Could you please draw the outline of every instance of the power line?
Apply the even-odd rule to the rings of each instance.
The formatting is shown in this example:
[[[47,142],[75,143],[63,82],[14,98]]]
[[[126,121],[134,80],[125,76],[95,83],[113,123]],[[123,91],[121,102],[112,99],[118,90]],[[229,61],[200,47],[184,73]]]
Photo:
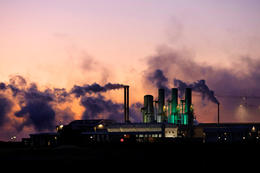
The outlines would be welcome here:
[[[240,95],[241,96],[233,95],[215,95],[216,97],[231,98],[246,99],[250,98],[251,99],[260,99],[260,96],[254,96]]]
[[[255,96],[241,95],[215,95],[215,97],[220,98],[218,97],[223,98],[228,98],[241,99],[245,99],[243,100],[250,99],[260,99],[260,96]],[[193,92],[193,96],[200,96],[201,98],[201,94],[195,94],[197,93],[194,94]]]

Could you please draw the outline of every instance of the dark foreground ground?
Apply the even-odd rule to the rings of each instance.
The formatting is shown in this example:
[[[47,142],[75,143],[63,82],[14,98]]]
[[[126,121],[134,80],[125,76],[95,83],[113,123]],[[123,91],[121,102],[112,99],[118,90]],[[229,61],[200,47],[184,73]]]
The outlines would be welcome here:
[[[80,146],[66,145],[48,148],[48,147],[35,148],[33,147],[25,147],[17,145],[0,145],[0,163],[49,163],[81,163],[79,162],[89,163],[99,161],[99,163],[104,162],[123,163],[121,162],[130,163],[134,163],[130,161],[136,161],[140,163],[144,162],[148,162],[154,166],[159,163],[170,163],[174,165],[188,163],[199,165],[201,166],[209,163],[217,166],[219,164],[230,164],[232,161],[239,165],[245,162],[252,162],[252,164],[260,161],[260,144],[191,144],[115,144],[105,144],[101,145]]]

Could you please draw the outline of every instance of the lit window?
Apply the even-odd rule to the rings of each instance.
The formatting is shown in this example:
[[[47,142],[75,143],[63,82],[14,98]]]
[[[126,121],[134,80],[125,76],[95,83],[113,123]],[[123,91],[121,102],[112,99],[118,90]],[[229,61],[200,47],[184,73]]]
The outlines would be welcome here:
[[[253,126],[251,130],[253,132],[257,131],[255,130],[257,129]]]
[[[63,129],[63,125],[59,125],[58,130],[62,130]]]
[[[98,129],[100,129],[104,128],[104,125],[103,124],[99,124],[98,127]]]

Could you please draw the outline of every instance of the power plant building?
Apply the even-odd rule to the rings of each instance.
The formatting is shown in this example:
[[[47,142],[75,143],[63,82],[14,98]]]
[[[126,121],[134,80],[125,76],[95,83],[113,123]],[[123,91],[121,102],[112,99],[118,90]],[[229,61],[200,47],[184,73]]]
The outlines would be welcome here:
[[[196,141],[196,142],[207,143],[211,142],[216,143],[227,143],[235,142],[239,143],[248,142],[260,142],[260,123],[206,123],[194,124],[194,109],[192,103],[192,92],[191,88],[186,88],[184,99],[179,98],[177,87],[171,89],[170,99],[169,97],[165,103],[165,93],[164,89],[158,89],[158,97],[157,101],[152,95],[144,95],[144,105],[141,109],[143,122],[137,123],[133,123],[129,121],[129,86],[124,86],[124,123],[119,123],[113,120],[105,119],[79,120],[73,121],[67,125],[63,125],[57,126],[57,133],[54,137],[53,134],[47,135],[45,134],[31,135],[35,142],[41,141],[41,144],[44,138],[48,145],[48,141],[55,138],[55,143],[62,144],[90,144],[103,142],[114,143],[118,142],[122,143],[163,142]]]
[[[112,120],[106,120],[102,119],[94,120],[80,120],[74,121],[67,125],[61,128],[57,127],[60,141],[63,143],[69,143],[73,142],[80,143],[105,142],[125,141],[132,142],[152,142],[164,140],[172,140],[178,138],[182,138],[189,135],[190,131],[188,129],[193,126],[193,114],[191,100],[191,89],[187,89],[186,92],[185,100],[183,100],[182,105],[178,105],[178,90],[175,88],[172,89],[171,99],[168,103],[168,105],[165,104],[165,93],[164,89],[158,89],[158,100],[154,100],[153,95],[144,95],[144,106],[141,110],[143,117],[143,122],[139,123],[131,123],[129,120],[129,85],[124,88],[124,113],[125,123],[118,123]]]
[[[180,104],[178,104],[178,89],[176,88],[172,88],[171,93],[171,99],[167,102],[169,103],[165,104],[165,93],[164,89],[159,89],[158,92],[158,101],[154,100],[152,95],[145,95],[144,98],[144,106],[141,110],[143,115],[143,122],[146,123],[151,123],[155,122],[159,123],[163,123],[167,122],[178,126],[183,125],[188,125],[192,126],[194,117],[193,116],[192,94],[191,88],[187,88],[185,92],[185,98],[184,100],[180,100]]]

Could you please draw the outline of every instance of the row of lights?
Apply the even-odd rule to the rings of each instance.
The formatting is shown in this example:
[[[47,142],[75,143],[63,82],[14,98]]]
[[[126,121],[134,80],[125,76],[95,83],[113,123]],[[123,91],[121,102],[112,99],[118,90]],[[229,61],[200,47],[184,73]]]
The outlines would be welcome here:
[[[14,140],[16,140],[17,137],[15,136],[13,136],[9,139]]]
[[[241,138],[244,140],[246,140],[246,137],[244,136]],[[224,138],[225,142],[227,139],[225,136]],[[220,140],[221,138],[219,135],[218,139]],[[259,139],[258,135],[256,138],[257,139]]]
[[[240,104],[239,107],[241,108],[248,107],[246,105]],[[260,109],[260,105],[256,108]]]

